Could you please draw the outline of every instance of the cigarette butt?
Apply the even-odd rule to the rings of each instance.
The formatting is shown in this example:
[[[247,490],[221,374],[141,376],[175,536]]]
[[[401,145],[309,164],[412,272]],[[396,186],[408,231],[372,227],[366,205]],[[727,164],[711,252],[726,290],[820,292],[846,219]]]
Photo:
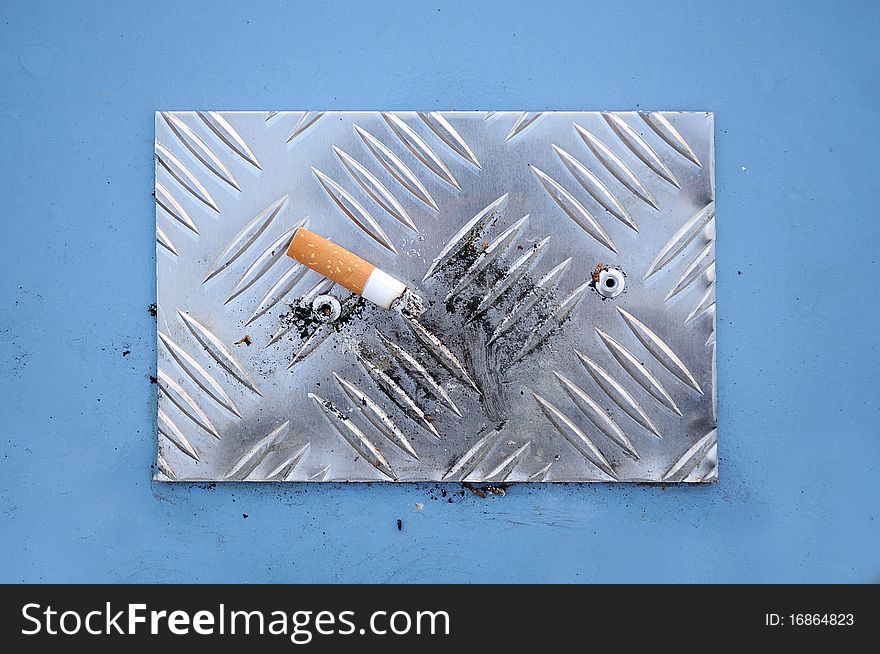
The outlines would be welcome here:
[[[401,296],[406,289],[406,285],[350,251],[300,226],[296,231],[286,252],[289,256],[334,282],[384,308],[390,308],[393,302]]]

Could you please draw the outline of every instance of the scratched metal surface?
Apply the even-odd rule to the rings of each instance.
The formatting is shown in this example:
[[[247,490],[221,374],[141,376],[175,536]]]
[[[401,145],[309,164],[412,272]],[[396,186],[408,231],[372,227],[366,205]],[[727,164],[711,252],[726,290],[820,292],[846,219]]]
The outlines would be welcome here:
[[[158,480],[342,481],[372,480],[567,481],[713,481],[718,476],[715,420],[713,116],[706,113],[332,112],[177,112],[156,114],[156,157],[158,316]],[[344,245],[414,286],[430,306],[417,324],[331,289],[352,313],[331,328],[290,322],[291,305],[328,285],[283,254],[292,232],[300,223]],[[626,273],[625,292],[605,301],[589,283],[599,262]]]

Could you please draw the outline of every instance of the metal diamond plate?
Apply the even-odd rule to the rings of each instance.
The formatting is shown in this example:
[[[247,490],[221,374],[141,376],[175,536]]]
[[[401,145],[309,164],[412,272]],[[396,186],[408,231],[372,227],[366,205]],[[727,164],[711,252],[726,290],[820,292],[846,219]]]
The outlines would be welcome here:
[[[173,112],[156,114],[156,168],[158,315],[158,480],[344,481],[711,481],[716,479],[713,119],[712,113],[641,112]],[[428,301],[428,311],[417,320],[367,304],[285,256],[286,246],[300,224],[346,247],[413,286]],[[303,318],[299,303],[326,291],[339,297],[343,316],[325,326]],[[617,269],[625,275],[623,293],[607,299],[600,284]]]

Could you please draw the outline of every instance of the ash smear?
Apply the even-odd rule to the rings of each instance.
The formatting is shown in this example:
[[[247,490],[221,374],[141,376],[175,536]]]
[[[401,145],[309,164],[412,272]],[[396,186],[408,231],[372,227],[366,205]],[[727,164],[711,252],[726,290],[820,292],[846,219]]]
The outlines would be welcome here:
[[[490,347],[496,350],[496,365],[502,366],[498,370],[508,370],[507,365],[519,351],[529,337],[539,328],[552,318],[560,306],[558,293],[554,291],[548,293],[543,297],[525,314],[519,317],[517,321],[502,334]],[[534,353],[538,348],[536,347],[528,356]],[[569,315],[563,323],[570,319]]]
[[[454,271],[456,278],[465,272],[484,250],[476,242],[482,239],[484,233],[491,229],[499,219],[501,212],[495,211],[486,222],[477,224],[467,233],[460,238],[461,245],[456,246],[457,250],[450,257],[436,272],[445,269],[446,274],[450,275]]]
[[[449,286],[468,272],[480,255],[482,251],[476,247],[473,243],[469,243],[452,256],[435,276],[441,278],[450,282]],[[468,289],[464,289],[461,293],[445,302],[448,313],[456,313],[456,298]]]
[[[498,303],[517,286],[514,285],[481,312],[476,311],[484,298],[504,276],[509,270],[500,264],[504,263],[499,260],[494,260],[483,269],[470,284],[455,296],[444,301],[444,306],[449,314],[461,313],[466,320],[481,322],[488,328],[490,326],[486,315],[493,305]],[[449,279],[450,286],[454,285],[460,277],[470,269],[468,264],[460,274]]]
[[[156,303],[152,303],[148,305],[147,310],[149,314],[153,317],[157,317],[157,305]]]
[[[553,317],[559,306],[556,291],[550,291],[536,303],[530,311],[524,314],[491,346],[487,345],[488,337],[507,314],[502,308],[512,299],[521,299],[534,290],[536,282],[531,269],[537,262],[530,265],[530,270],[480,311],[479,307],[487,296],[511,274],[509,257],[503,255],[492,261],[459,293],[443,302],[449,320],[457,323],[464,355],[463,363],[483,393],[479,401],[487,417],[500,423],[505,420],[509,411],[504,375],[513,365],[512,361],[534,330]],[[467,274],[483,252],[482,244],[474,234],[471,241],[450,258],[438,275],[442,285],[453,287],[462,276]],[[518,245],[514,251],[538,248],[538,242],[530,245]]]
[[[465,312],[471,319],[475,318],[476,308],[485,294],[502,278],[509,272],[509,262],[505,264],[503,252],[500,257],[494,259],[481,270],[470,285],[444,303],[448,313],[456,313],[460,306],[464,305]],[[450,286],[470,272],[473,266],[484,254],[489,245],[488,241],[481,240],[484,232],[494,225],[498,218],[497,214],[480,230],[476,230],[465,237],[470,241],[463,246],[447,261],[442,270],[438,275],[448,281]],[[478,294],[468,300],[460,300],[468,292]],[[523,250],[523,245],[518,245],[517,250]],[[531,248],[538,247],[536,242]]]
[[[464,327],[465,345],[465,364],[476,381],[482,392],[481,400],[487,417],[496,422],[503,422],[506,417],[506,404],[499,374],[499,363],[497,359],[497,349],[487,347],[486,343],[487,339],[486,333],[482,326],[472,323],[466,323]]]

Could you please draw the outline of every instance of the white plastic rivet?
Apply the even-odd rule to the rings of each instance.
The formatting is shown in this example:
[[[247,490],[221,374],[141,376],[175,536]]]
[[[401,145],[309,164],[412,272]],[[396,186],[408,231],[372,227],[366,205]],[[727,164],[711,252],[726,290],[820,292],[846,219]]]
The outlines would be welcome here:
[[[611,268],[600,271],[599,278],[596,284],[596,289],[599,294],[606,298],[614,298],[624,291],[625,283],[625,276],[623,272],[615,268]]]

